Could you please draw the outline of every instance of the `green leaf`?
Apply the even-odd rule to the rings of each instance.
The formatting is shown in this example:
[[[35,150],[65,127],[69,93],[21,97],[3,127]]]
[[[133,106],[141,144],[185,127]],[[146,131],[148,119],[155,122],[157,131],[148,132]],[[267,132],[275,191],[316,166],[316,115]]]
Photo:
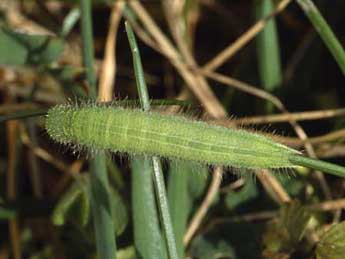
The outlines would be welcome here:
[[[24,65],[37,65],[48,64],[52,62],[57,60],[62,53],[63,49],[63,41],[59,38],[48,35],[35,35],[15,32],[7,28],[0,28],[0,64],[5,65],[19,66]]]
[[[69,188],[64,194],[56,206],[53,212],[52,218],[53,224],[60,226],[66,224],[66,221],[71,220],[84,228],[89,223],[90,217],[90,204],[88,194],[89,196],[89,189],[88,182],[89,180],[87,176],[83,175],[78,178]]]
[[[317,246],[316,250],[316,254],[318,259],[340,259],[344,258],[345,252],[345,221],[342,222],[331,227],[322,237]]]
[[[61,198],[53,211],[52,220],[54,224],[60,226],[65,224],[68,222],[73,222],[79,226],[84,228],[88,227],[91,223],[90,196],[90,180],[89,175],[82,175],[71,185]],[[122,199],[118,192],[114,188],[110,187],[111,204],[113,213],[114,229],[119,236],[125,229],[128,223],[128,217],[126,208]]]

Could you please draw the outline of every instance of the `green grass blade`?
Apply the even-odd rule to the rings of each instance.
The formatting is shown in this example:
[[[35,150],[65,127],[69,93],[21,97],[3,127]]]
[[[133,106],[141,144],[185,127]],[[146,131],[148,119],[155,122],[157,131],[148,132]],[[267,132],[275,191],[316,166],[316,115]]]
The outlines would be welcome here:
[[[264,88],[270,92],[274,91],[281,84],[282,80],[281,62],[280,57],[279,44],[277,32],[276,23],[274,17],[270,20],[269,20],[264,30],[258,35],[256,43],[257,52],[258,60],[258,65],[261,82]],[[256,0],[255,4],[255,8],[256,18],[258,20],[264,17],[273,12],[274,6],[271,0]],[[272,111],[273,106],[270,102],[267,107],[268,111]]]
[[[309,168],[322,171],[326,173],[345,178],[345,167],[344,167],[327,162],[302,156],[291,156],[289,159],[293,164],[306,167]]]
[[[4,115],[0,115],[0,123],[3,122],[10,120],[25,119],[31,117],[42,116],[47,114],[48,109],[37,109],[33,110],[23,111],[16,112],[12,114]]]
[[[114,225],[112,216],[108,177],[106,167],[106,156],[102,153],[96,155],[94,159],[90,160],[91,198],[92,210],[93,214],[96,239],[96,243],[98,258],[116,259],[116,247]],[[86,69],[86,75],[89,86],[89,95],[95,99],[97,94],[96,87],[96,76],[94,70],[94,56],[91,9],[91,0],[80,0],[81,12],[81,24],[83,44],[83,62]]]
[[[168,184],[168,195],[169,205],[176,242],[179,258],[184,258],[184,254],[183,237],[185,233],[189,212],[191,208],[191,200],[189,196],[188,189],[188,178],[193,176],[192,172],[189,172],[189,165],[186,163],[173,161],[175,162],[170,163],[169,179]]]
[[[168,251],[170,259],[176,259],[178,258],[175,238],[172,226],[169,210],[166,194],[165,186],[164,181],[162,170],[159,159],[160,158],[154,157],[152,158],[154,173],[153,175],[156,192],[156,196],[158,201],[158,205],[160,213],[161,221],[167,243]],[[135,38],[134,34],[128,22],[126,22],[126,30],[132,53],[136,80],[140,99],[143,110],[148,111],[150,108],[150,104],[149,97],[145,80],[142,65],[139,50]]]
[[[91,0],[80,0],[81,14],[81,20],[83,48],[82,47],[83,53],[83,61],[85,69],[87,81],[89,85],[89,94],[92,98],[96,98],[97,94],[96,87],[96,76],[94,70],[94,57],[93,34],[92,28],[91,5]]]
[[[345,74],[345,53],[344,49],[338,40],[328,24],[321,14],[318,9],[315,5],[311,0],[297,0],[297,2],[300,6],[313,25],[316,30],[332,54],[334,58],[338,64],[343,74]]]
[[[175,238],[171,220],[166,192],[165,188],[164,179],[159,158],[153,157],[154,178],[154,182],[156,193],[158,200],[158,205],[164,232],[166,237],[168,250],[169,254],[169,258],[174,259],[180,258],[178,256]]]
[[[155,200],[152,179],[152,161],[149,159],[142,159],[136,158],[131,160],[132,174],[132,200],[134,232],[134,240],[138,258],[147,259],[162,259],[167,258],[166,251],[159,227],[158,216]]]
[[[91,202],[93,214],[95,230],[96,241],[98,258],[103,258],[116,259],[116,250],[115,235],[114,226],[111,208],[111,200],[110,198],[108,178],[106,168],[105,158],[104,154],[98,154],[94,159],[90,161],[90,166]]]
[[[141,104],[142,108],[146,111],[150,109],[150,104],[149,97],[145,80],[144,76],[144,72],[142,66],[141,59],[138,46],[137,45],[133,31],[130,26],[128,22],[126,22],[125,25],[128,38],[132,53],[133,59],[134,70],[135,72],[136,84],[138,88],[139,97]]]

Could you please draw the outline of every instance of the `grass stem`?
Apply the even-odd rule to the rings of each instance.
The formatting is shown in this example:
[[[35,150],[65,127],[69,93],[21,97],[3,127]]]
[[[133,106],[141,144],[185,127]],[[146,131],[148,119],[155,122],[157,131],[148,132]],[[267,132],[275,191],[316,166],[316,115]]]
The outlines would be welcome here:
[[[156,192],[161,219],[161,221],[166,239],[168,249],[169,259],[177,259],[178,257],[176,243],[171,220],[169,210],[166,194],[166,192],[162,170],[160,162],[158,157],[152,157],[153,165],[153,169],[154,173],[153,175]],[[150,107],[149,97],[145,80],[139,50],[135,38],[134,34],[128,22],[126,22],[126,29],[132,53],[136,80],[140,99],[143,110],[148,111]]]
[[[291,156],[289,159],[293,164],[306,167],[309,168],[322,171],[326,173],[345,178],[345,167],[344,167],[327,162],[307,157],[303,156]]]
[[[94,69],[94,55],[93,36],[92,23],[91,8],[91,4],[92,6],[91,0],[80,0],[81,14],[81,23],[82,39],[83,45],[82,49],[83,57],[83,61],[85,69],[87,81],[89,85],[89,94],[92,98],[96,98],[97,93],[96,88],[96,75]]]

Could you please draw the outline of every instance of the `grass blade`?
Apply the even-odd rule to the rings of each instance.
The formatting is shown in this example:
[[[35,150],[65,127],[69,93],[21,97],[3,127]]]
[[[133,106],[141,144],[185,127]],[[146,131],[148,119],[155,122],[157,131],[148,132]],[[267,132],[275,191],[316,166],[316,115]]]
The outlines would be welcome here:
[[[138,258],[149,259],[162,259],[167,258],[166,251],[159,227],[158,216],[157,212],[152,181],[152,161],[149,159],[140,159],[136,158],[131,160],[132,174],[132,193],[134,236],[135,245]]]
[[[109,191],[109,186],[108,179],[104,154],[98,154],[94,159],[90,161],[90,167],[91,175],[90,173],[91,193],[91,202],[94,220],[95,231],[97,250],[98,258],[103,258],[116,259],[116,251],[115,234],[111,208],[111,201]]]
[[[264,88],[270,92],[274,91],[281,84],[282,78],[280,55],[278,38],[276,24],[274,18],[269,20],[264,30],[258,35],[257,40],[257,47],[258,64],[259,72],[262,84]],[[256,18],[258,20],[266,16],[274,11],[274,6],[271,0],[260,0],[255,2],[255,6]],[[273,106],[270,102],[267,106],[267,110],[270,112],[273,108]]]
[[[134,34],[128,22],[126,22],[126,29],[128,38],[132,53],[133,59],[133,63],[135,74],[137,89],[138,87],[139,98],[142,108],[146,111],[150,109],[150,104],[149,97],[145,80],[144,76],[144,72],[142,66],[141,60],[138,47],[135,38]]]
[[[48,114],[47,113],[48,109],[34,109],[36,110],[20,111],[16,112],[12,114],[4,115],[0,115],[0,123],[3,122],[10,120],[24,119],[32,117],[40,116]]]
[[[160,212],[161,219],[167,243],[168,250],[169,254],[169,258],[174,259],[180,258],[178,256],[176,244],[175,237],[172,225],[171,220],[166,192],[165,188],[164,179],[159,158],[153,157],[154,179],[155,188],[156,192],[156,195],[158,199],[158,205]]]
[[[315,5],[311,0],[297,0],[297,2],[300,6],[313,25],[316,30],[332,54],[334,58],[338,64],[344,75],[345,73],[345,53],[344,49],[338,40],[328,24],[321,14],[318,9]]]
[[[81,21],[82,37],[83,45],[82,49],[83,57],[83,61],[85,68],[86,75],[87,81],[89,85],[89,94],[92,98],[96,98],[97,93],[96,88],[96,76],[94,70],[94,56],[93,35],[92,28],[91,5],[91,0],[80,0],[81,14]]]
[[[313,169],[322,171],[326,173],[345,178],[345,167],[344,167],[327,162],[302,156],[292,156],[288,159],[296,165],[302,166]]]
[[[96,155],[94,159],[90,160],[90,166],[91,204],[93,214],[96,239],[96,243],[98,258],[116,259],[116,247],[114,225],[112,217],[111,204],[108,177],[106,167],[106,159],[104,154],[101,153]],[[97,94],[96,87],[96,76],[93,68],[94,64],[94,54],[92,30],[91,0],[80,0],[81,12],[81,21],[83,45],[83,60],[86,71],[86,76],[89,86],[89,95],[95,99]]]
[[[163,175],[162,170],[159,159],[160,158],[154,157],[152,158],[154,173],[154,181],[158,203],[159,211],[160,211],[161,221],[167,243],[169,258],[172,259],[176,259],[178,258],[175,238],[172,226],[166,194]],[[126,29],[132,53],[136,80],[140,99],[143,110],[147,111],[150,109],[150,105],[148,93],[143,71],[141,60],[138,47],[136,43],[135,37],[133,32],[128,22],[126,22]]]
[[[183,238],[186,228],[189,212],[191,208],[191,200],[189,196],[188,187],[188,178],[194,176],[192,172],[188,172],[189,166],[187,163],[181,162],[171,162],[170,166],[168,186],[168,198],[173,227],[176,240],[176,244],[179,258],[184,258],[184,253]]]

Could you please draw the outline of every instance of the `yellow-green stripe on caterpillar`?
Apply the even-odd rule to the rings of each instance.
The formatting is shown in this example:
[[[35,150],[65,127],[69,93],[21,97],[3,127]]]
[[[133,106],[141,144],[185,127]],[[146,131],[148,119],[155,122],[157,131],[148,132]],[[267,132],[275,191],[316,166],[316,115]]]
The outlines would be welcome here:
[[[46,128],[49,135],[58,142],[65,144],[71,144],[98,150],[106,150],[134,155],[143,155],[156,156],[198,162],[211,165],[227,166],[252,169],[290,168],[295,166],[288,159],[292,156],[300,153],[261,135],[243,130],[231,129],[219,126],[211,125],[201,121],[192,120],[179,116],[165,115],[155,112],[145,112],[138,109],[132,109],[120,107],[108,107],[93,105],[80,106],[60,105],[49,110],[46,120]]]

